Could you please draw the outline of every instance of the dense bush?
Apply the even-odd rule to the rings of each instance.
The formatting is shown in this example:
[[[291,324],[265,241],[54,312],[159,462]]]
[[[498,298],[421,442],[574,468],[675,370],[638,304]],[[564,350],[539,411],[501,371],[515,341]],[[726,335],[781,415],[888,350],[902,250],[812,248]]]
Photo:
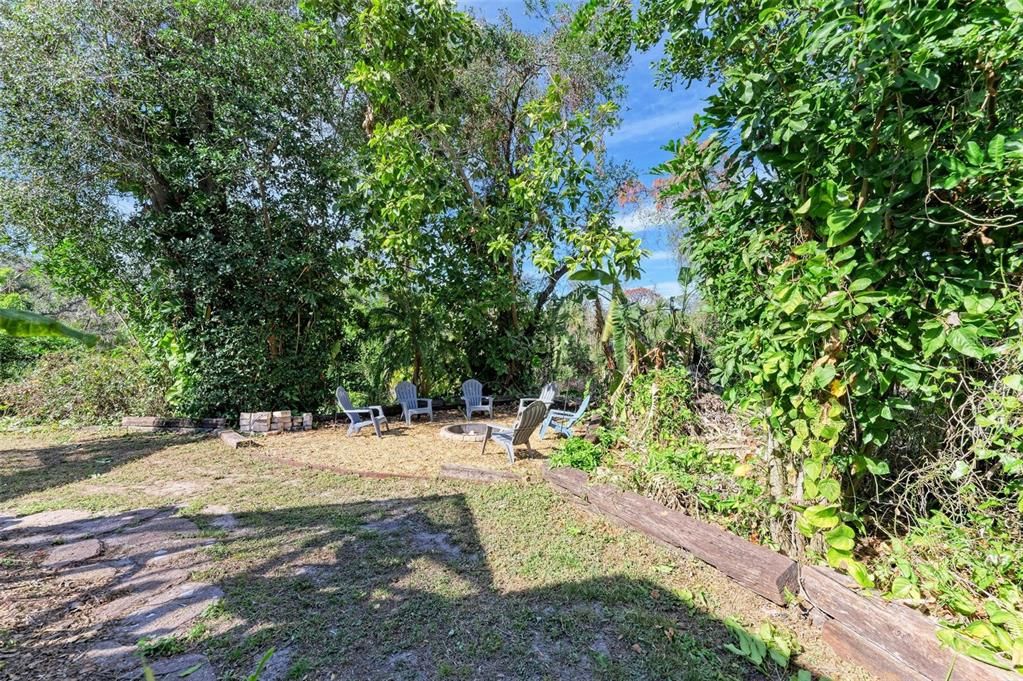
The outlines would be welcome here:
[[[625,427],[631,437],[638,441],[648,440],[661,443],[671,443],[695,432],[696,424],[692,407],[693,391],[692,375],[685,366],[672,365],[664,368],[646,371],[624,385],[612,407],[614,419]]]
[[[29,372],[16,381],[0,384],[0,415],[13,418],[19,422],[36,423],[47,422],[89,425],[113,422],[126,415],[166,415],[171,412],[164,398],[170,380],[161,369],[148,364],[139,354],[126,351],[64,350],[44,355]]]
[[[967,536],[972,504],[1001,509],[1007,520],[998,535],[1019,542],[1021,451],[1019,339],[1023,313],[1023,5],[1013,0],[918,4],[890,0],[750,3],[727,0],[642,0],[637,16],[630,2],[593,0],[579,18],[582,23],[599,16],[604,44],[622,54],[631,45],[663,47],[661,82],[700,79],[717,85],[691,134],[672,145],[659,200],[676,211],[688,256],[698,270],[701,290],[716,319],[716,376],[734,400],[756,410],[769,432],[766,513],[774,542],[787,552],[845,568],[864,587],[876,586],[884,571],[870,548],[891,534],[932,535],[936,517],[948,518]],[[959,648],[1005,667],[1023,663],[1017,629],[1005,629],[1006,620],[974,605],[966,609],[980,618],[953,638]],[[973,597],[994,604],[998,589],[972,571],[968,558],[956,571],[957,579],[974,583]]]

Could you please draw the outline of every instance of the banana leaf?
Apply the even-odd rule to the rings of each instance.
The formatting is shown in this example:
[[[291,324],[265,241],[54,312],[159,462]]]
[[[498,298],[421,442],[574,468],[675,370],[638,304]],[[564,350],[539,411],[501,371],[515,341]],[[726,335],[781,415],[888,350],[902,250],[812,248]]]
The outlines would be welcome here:
[[[97,342],[98,336],[77,330],[49,317],[22,310],[0,308],[0,330],[14,336],[25,337],[59,336],[73,339],[81,342],[91,347]]]

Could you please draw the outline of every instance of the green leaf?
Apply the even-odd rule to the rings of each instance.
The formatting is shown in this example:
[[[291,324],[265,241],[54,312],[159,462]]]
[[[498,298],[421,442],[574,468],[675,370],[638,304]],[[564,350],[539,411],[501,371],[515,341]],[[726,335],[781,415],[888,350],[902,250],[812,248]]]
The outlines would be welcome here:
[[[70,338],[81,342],[91,347],[98,341],[97,336],[73,329],[54,319],[28,311],[0,308],[0,330],[12,336],[25,337],[35,337],[54,336]]]
[[[921,336],[922,349],[926,360],[944,347],[946,340],[946,334],[944,326],[939,324],[923,329]]]
[[[865,278],[859,278],[851,282],[849,286],[849,291],[852,292],[862,291],[871,285],[872,283],[871,279],[863,277]]]
[[[845,566],[848,573],[862,588],[874,588],[875,584],[873,578],[862,563],[851,559],[845,560]]]
[[[1012,664],[985,648],[971,642],[955,632],[949,629],[942,627],[937,630],[937,636],[941,642],[958,652],[972,658],[1002,669],[1012,669]]]
[[[977,359],[983,359],[989,354],[989,350],[979,341],[976,330],[971,327],[963,327],[953,328],[948,334],[947,341],[950,346],[962,355]]]
[[[940,83],[940,78],[937,73],[930,69],[925,67],[920,70],[907,69],[906,73],[909,78],[919,84],[926,89],[933,90],[937,88]]]
[[[841,495],[841,487],[838,481],[831,479],[822,481],[819,485],[819,495],[823,497],[829,502],[834,503],[838,501]]]
[[[834,211],[827,217],[827,223],[829,230],[827,243],[828,247],[835,247],[843,245],[855,237],[861,230],[861,226],[858,220],[858,212],[852,209],[845,208]]]
[[[1003,384],[1013,390],[1019,392],[1023,392],[1023,375],[1019,374],[1006,375],[1002,380]]]
[[[812,525],[818,528],[825,529],[833,528],[839,524],[838,510],[837,506],[831,505],[814,505],[806,509],[803,513],[804,518]]]
[[[743,103],[747,104],[751,102],[754,94],[753,85],[750,81],[747,80],[743,82],[743,90],[740,99]]]
[[[832,212],[828,216],[826,221],[830,232],[836,232],[844,229],[854,222],[857,216],[857,211],[849,208],[843,208]]]
[[[1001,134],[995,134],[988,143],[987,154],[1000,170],[1003,167],[1006,143],[1006,137]]]
[[[899,599],[910,599],[915,600],[920,598],[921,594],[918,587],[910,580],[902,576],[896,576],[892,582],[891,593],[894,598]]]
[[[950,476],[951,481],[958,481],[967,475],[972,471],[972,467],[963,460],[958,460],[955,465],[954,469]]]
[[[569,279],[575,281],[599,281],[605,273],[599,270],[593,269],[579,269],[569,275]]]
[[[834,378],[836,373],[835,365],[827,364],[816,368],[813,375],[813,381],[815,388],[822,389],[828,386]]]
[[[967,144],[966,151],[966,158],[972,165],[977,166],[983,164],[985,156],[983,149],[974,141],[970,140]]]
[[[1005,0],[1005,5],[1010,14],[1023,14],[1023,0]]]
[[[804,215],[808,213],[812,205],[812,198],[807,198],[805,202],[798,208],[793,212],[797,215]]]

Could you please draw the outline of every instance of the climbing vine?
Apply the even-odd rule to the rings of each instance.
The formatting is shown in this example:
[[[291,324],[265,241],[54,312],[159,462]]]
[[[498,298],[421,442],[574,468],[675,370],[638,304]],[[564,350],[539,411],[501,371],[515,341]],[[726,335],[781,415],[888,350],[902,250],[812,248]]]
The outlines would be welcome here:
[[[756,409],[771,436],[768,450],[772,541],[792,554],[818,553],[866,586],[874,580],[857,553],[857,538],[910,509],[891,509],[896,501],[877,492],[893,479],[911,477],[922,460],[948,462],[945,481],[983,475],[992,494],[1019,494],[992,482],[1019,477],[1019,446],[973,447],[973,440],[950,442],[948,423],[959,410],[967,385],[1002,385],[991,400],[998,402],[1008,386],[994,371],[1014,351],[1009,340],[1020,334],[1023,275],[1023,6],[1015,0],[944,4],[887,1],[768,2],[644,0],[636,13],[629,2],[594,0],[579,13],[576,23],[624,58],[630,47],[664,46],[658,66],[661,82],[705,80],[717,86],[690,134],[666,147],[674,156],[661,169],[666,178],[659,199],[674,210],[685,231],[684,246],[699,275],[702,296],[722,330],[715,339],[716,377],[732,398]]]

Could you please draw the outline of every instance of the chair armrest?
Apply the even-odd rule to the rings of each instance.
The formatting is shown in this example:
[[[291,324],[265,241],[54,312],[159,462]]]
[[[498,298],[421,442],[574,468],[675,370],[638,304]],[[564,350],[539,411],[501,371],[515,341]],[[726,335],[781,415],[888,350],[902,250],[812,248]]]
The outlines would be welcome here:
[[[502,427],[489,424],[487,426],[487,435],[488,439],[492,434],[510,434],[514,432],[513,428]]]
[[[519,409],[521,410],[530,403],[539,400],[539,396],[535,397],[526,397],[520,398],[519,403]]]
[[[372,412],[376,412],[375,416],[378,415],[378,417],[383,418],[384,416],[382,406],[378,405],[374,405],[367,408]]]
[[[432,398],[418,398],[418,402],[421,402],[419,403],[425,402],[427,407],[432,409]]]
[[[563,410],[555,410],[553,409],[548,412],[551,417],[571,417],[575,416],[575,412]]]
[[[488,404],[488,405],[492,407],[494,398],[493,396],[484,396],[482,397],[481,398],[481,404],[484,402]]]
[[[357,414],[363,414],[363,413],[372,415],[372,410],[368,408],[360,408],[356,409],[341,409],[346,415]]]

